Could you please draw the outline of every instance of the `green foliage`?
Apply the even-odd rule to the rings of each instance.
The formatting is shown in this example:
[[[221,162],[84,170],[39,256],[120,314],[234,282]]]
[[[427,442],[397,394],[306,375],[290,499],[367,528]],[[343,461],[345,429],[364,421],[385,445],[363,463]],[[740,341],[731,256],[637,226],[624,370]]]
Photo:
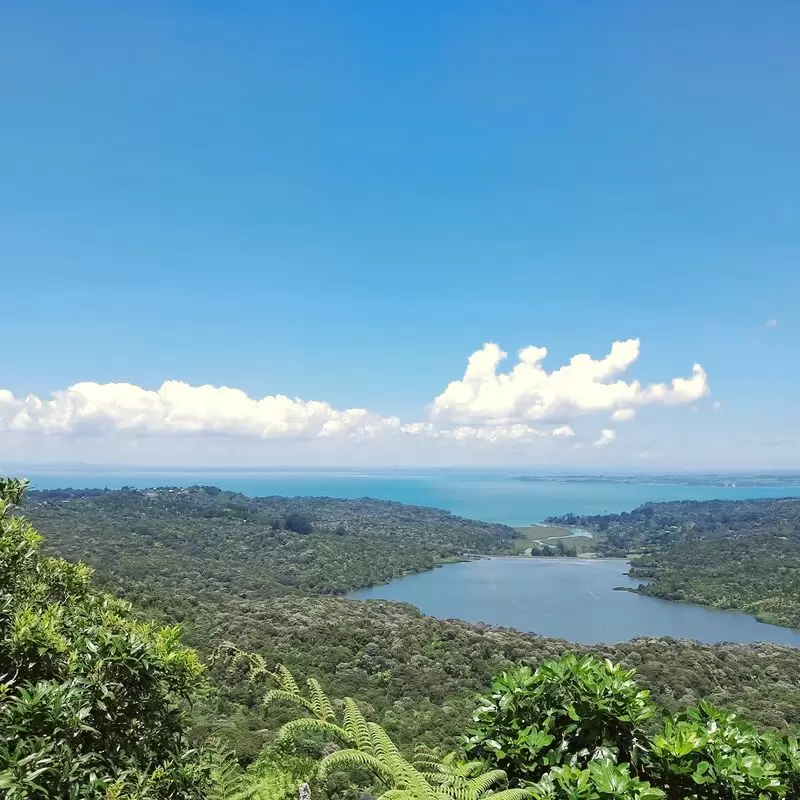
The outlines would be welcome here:
[[[406,506],[396,503],[369,499],[353,500],[269,497],[254,498],[205,486],[186,489],[120,490],[53,490],[30,493],[26,507],[30,517],[48,534],[47,546],[69,560],[83,560],[101,572],[136,581],[146,575],[150,586],[194,595],[234,588],[237,595],[251,599],[301,592],[339,594],[428,568],[469,551],[511,553],[520,534],[511,527],[463,519],[441,510]]]
[[[532,799],[537,800],[659,800],[666,796],[663,791],[631,775],[627,764],[617,764],[612,760],[607,758],[589,762],[585,768],[568,765],[556,767],[543,776],[538,783],[530,787]]]
[[[735,715],[718,709],[702,701],[698,706],[676,717],[665,720],[664,727],[653,739],[650,772],[669,788],[669,797],[677,799],[687,797],[707,799],[723,798],[784,797],[790,784],[796,785],[800,773],[797,762],[791,763],[783,755],[797,751],[795,740],[784,741],[759,734],[755,728],[738,719]]]
[[[579,659],[571,652],[560,659],[544,661],[534,672],[527,666],[503,673],[493,681],[491,695],[484,697],[474,716],[475,728],[467,743],[469,757],[489,760],[505,771],[513,785],[525,785],[536,781],[553,767],[566,764],[582,767],[597,759],[637,763],[645,749],[644,725],[656,712],[647,692],[633,680],[633,672],[609,661],[600,661],[588,655]]]
[[[181,647],[177,628],[161,628],[131,619],[128,604],[90,590],[88,568],[40,555],[38,535],[26,518],[12,513],[23,495],[24,481],[0,480],[0,786],[3,798],[100,798],[109,795],[143,798],[200,798],[207,781],[207,765],[186,745],[183,704],[199,684],[202,668],[195,654]]]
[[[471,718],[474,694],[485,690],[492,676],[521,663],[535,666],[563,654],[566,642],[511,630],[427,617],[409,605],[382,601],[356,602],[328,594],[423,568],[460,552],[503,550],[515,535],[507,528],[462,520],[444,512],[392,503],[301,498],[253,498],[204,487],[190,490],[33,492],[26,507],[46,537],[43,546],[51,553],[92,562],[99,584],[130,601],[141,616],[183,626],[183,640],[206,657],[221,640],[230,639],[243,650],[260,653],[268,664],[284,661],[296,676],[320,678],[332,695],[358,697],[366,714],[381,725],[409,753],[418,742],[453,748]],[[795,649],[773,645],[707,645],[695,642],[647,637],[620,644],[573,649],[637,668],[640,683],[665,710],[676,713],[706,698],[764,727],[782,730],[800,725],[800,660]],[[255,760],[292,712],[280,703],[267,713],[260,704],[262,690],[252,685],[247,668],[218,661],[208,670],[215,689],[192,703],[192,741],[198,744],[211,734],[225,741],[245,764]],[[299,535],[272,524],[294,510],[314,522],[314,533]]]
[[[631,576],[647,579],[638,591],[667,599],[747,612],[766,622],[800,629],[800,498],[773,499],[688,501],[649,503],[622,514],[581,516],[567,515],[547,520],[556,524],[581,526],[604,534],[598,543],[598,550],[605,555],[640,554],[632,563]]]
[[[773,800],[796,797],[800,768],[797,740],[761,733],[729,712],[719,710],[706,701],[676,716],[667,715],[653,733],[644,727],[654,720],[656,709],[634,680],[634,674],[608,662],[568,654],[558,661],[543,664],[535,672],[522,668],[495,678],[492,696],[483,699],[475,715],[477,731],[467,741],[467,754],[481,758],[485,766],[506,769],[512,784],[528,788],[536,800],[577,800],[612,797],[681,800]]]
[[[290,721],[281,728],[281,739],[290,739],[313,732],[323,735],[333,734],[336,740],[347,745],[344,749],[337,749],[322,758],[318,764],[317,777],[324,782],[334,773],[341,770],[354,770],[371,774],[384,788],[378,800],[523,800],[529,795],[521,790],[494,790],[499,786],[503,789],[507,782],[506,774],[500,769],[480,773],[478,764],[457,763],[454,757],[440,761],[432,750],[424,750],[421,760],[414,763],[406,759],[388,735],[380,726],[365,719],[356,702],[351,698],[342,699],[339,721],[332,712],[333,706],[316,681],[309,681],[309,694],[304,697],[286,667],[280,666],[270,675],[278,685],[280,694],[273,690],[265,695],[265,703],[270,704],[288,699],[293,695],[293,704],[311,716]]]

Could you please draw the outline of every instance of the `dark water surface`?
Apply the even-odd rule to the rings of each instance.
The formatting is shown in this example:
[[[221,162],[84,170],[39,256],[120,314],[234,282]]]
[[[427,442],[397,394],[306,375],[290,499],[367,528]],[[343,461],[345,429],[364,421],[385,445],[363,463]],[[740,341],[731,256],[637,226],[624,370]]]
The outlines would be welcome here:
[[[441,618],[454,618],[509,627],[586,644],[619,642],[643,635],[689,638],[711,643],[725,641],[748,643],[761,641],[800,646],[800,631],[760,623],[751,616],[667,601],[623,591],[614,591],[615,587],[636,587],[640,583],[624,574],[630,566],[623,560],[493,558],[447,565],[431,571],[398,579],[386,585],[356,591],[349,596],[357,599],[380,598],[411,603],[426,614]]]

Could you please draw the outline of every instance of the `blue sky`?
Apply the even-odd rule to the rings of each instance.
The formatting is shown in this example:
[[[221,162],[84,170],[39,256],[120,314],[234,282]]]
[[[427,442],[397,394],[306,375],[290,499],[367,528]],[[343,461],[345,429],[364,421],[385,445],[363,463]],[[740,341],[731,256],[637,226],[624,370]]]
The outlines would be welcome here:
[[[797,303],[800,296],[800,63],[800,4],[787,2],[556,4],[531,3],[193,2],[114,4],[77,1],[66,6],[7,3],[0,12],[0,80],[2,85],[0,247],[6,339],[0,383],[0,456],[41,461],[282,464],[507,463],[642,467],[800,467]],[[582,352],[602,360],[614,341],[640,340],[640,353],[619,380],[669,383],[701,364],[708,381],[699,397],[662,402],[590,401],[564,390],[539,413],[540,394],[519,384],[501,415],[469,401],[436,415],[436,401],[484,343],[498,343],[513,367],[520,347],[545,346],[548,373]],[[129,384],[155,394],[165,381],[236,388],[254,400],[275,395],[326,403],[334,412],[367,409],[376,430],[333,415],[343,435],[318,437],[320,427],[293,424],[306,405],[291,408],[289,431],[264,425],[265,409],[229,411],[223,396],[187,394],[181,401],[105,388],[69,392],[77,384]],[[426,434],[400,435],[398,426],[430,424]],[[611,413],[634,409],[636,417],[617,425]],[[568,425],[575,436],[551,437],[554,428]]]

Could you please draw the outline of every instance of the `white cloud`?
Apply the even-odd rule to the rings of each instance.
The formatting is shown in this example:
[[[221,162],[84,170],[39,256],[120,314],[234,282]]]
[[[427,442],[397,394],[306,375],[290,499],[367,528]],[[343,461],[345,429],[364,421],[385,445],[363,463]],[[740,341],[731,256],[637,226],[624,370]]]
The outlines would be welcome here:
[[[585,354],[574,355],[566,366],[547,372],[541,364],[547,354],[546,348],[531,346],[519,350],[518,361],[508,373],[498,373],[498,365],[508,356],[496,344],[488,343],[470,356],[463,378],[452,382],[434,401],[431,410],[433,420],[464,424],[499,424],[522,423],[539,420],[555,420],[603,411],[631,410],[634,406],[679,404],[692,402],[710,393],[706,375],[699,363],[693,366],[691,376],[674,378],[668,383],[642,384],[638,381],[612,380],[629,369],[639,356],[639,339],[613,342],[610,352],[604,358],[596,360]]]
[[[605,446],[613,442],[616,438],[616,434],[614,430],[606,428],[601,430],[599,438],[593,442],[593,446],[600,447]]]
[[[768,329],[773,329],[777,328],[779,323],[777,319],[773,318],[768,320],[764,323],[763,328]]]
[[[342,435],[369,437],[386,430],[399,429],[400,421],[396,418],[386,418],[358,408],[339,411],[324,402],[293,399],[279,394],[253,400],[243,391],[226,387],[194,386],[178,381],[167,381],[157,390],[149,390],[127,383],[79,383],[54,393],[48,401],[32,395],[17,401],[9,391],[0,392],[0,430],[59,434],[120,432],[134,434],[181,434],[238,436],[263,439],[280,437],[309,438]]]
[[[575,436],[575,432],[570,426],[566,425],[561,426],[557,427],[553,430],[551,435],[558,438],[569,437]]]
[[[33,443],[31,436],[38,436],[41,450],[46,439],[93,436],[98,445],[118,441],[122,449],[135,440],[157,448],[158,437],[173,436],[176,448],[182,441],[208,442],[223,437],[254,443],[270,440],[318,442],[314,446],[336,448],[338,440],[373,441],[378,448],[386,448],[414,440],[417,448],[427,439],[430,448],[441,448],[447,443],[527,443],[540,441],[543,448],[571,449],[562,443],[577,436],[570,422],[584,415],[607,413],[615,423],[634,418],[637,406],[691,403],[709,393],[705,371],[696,364],[691,377],[647,385],[619,378],[639,357],[639,340],[614,342],[608,355],[598,361],[585,354],[573,356],[567,365],[549,372],[541,366],[548,351],[538,347],[523,348],[512,371],[500,374],[497,367],[505,355],[496,344],[488,344],[470,356],[464,378],[453,382],[432,402],[428,419],[405,421],[361,408],[337,409],[325,401],[296,399],[278,393],[255,399],[240,389],[207,385],[195,386],[174,379],[153,390],[128,383],[79,383],[53,392],[49,397],[16,397],[8,390],[0,389],[0,434]],[[603,429],[596,444],[605,446],[616,438],[612,429]]]
[[[523,424],[484,426],[460,426],[452,428],[438,427],[430,423],[417,422],[401,426],[400,431],[405,434],[458,441],[486,441],[490,442],[513,441],[529,441],[544,435],[540,430]]]
[[[722,407],[722,405],[721,401],[717,400],[712,403],[712,410],[717,411]]]

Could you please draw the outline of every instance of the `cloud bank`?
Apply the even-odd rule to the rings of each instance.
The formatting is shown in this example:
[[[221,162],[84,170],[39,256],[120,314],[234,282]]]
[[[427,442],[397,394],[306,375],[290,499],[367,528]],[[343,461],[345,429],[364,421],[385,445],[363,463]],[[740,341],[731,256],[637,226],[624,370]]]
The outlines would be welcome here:
[[[33,395],[17,401],[9,391],[0,391],[0,428],[12,431],[33,431],[49,434],[120,432],[134,434],[162,434],[167,433],[239,436],[262,439],[275,438],[310,438],[343,435],[370,436],[386,429],[400,428],[400,419],[383,417],[359,408],[338,411],[325,402],[294,399],[280,394],[253,399],[239,389],[206,385],[196,387],[180,381],[167,381],[157,390],[147,390],[129,383],[79,383],[54,393],[50,399],[44,401]]]
[[[154,390],[131,384],[82,382],[53,392],[47,399],[32,394],[20,399],[0,388],[0,434],[12,435],[121,437],[130,440],[140,437],[234,437],[253,441],[278,440],[379,440],[388,437],[410,441],[422,439],[462,444],[477,443],[495,444],[577,440],[604,446],[614,441],[616,433],[607,427],[580,434],[581,425],[590,426],[592,417],[601,414],[615,422],[632,421],[639,407],[691,404],[710,393],[706,373],[698,363],[693,366],[690,377],[676,377],[666,382],[643,384],[636,380],[626,381],[622,377],[639,357],[639,339],[614,342],[607,355],[597,360],[586,354],[574,355],[567,364],[549,371],[542,366],[548,350],[533,345],[520,350],[515,365],[507,372],[498,371],[507,354],[490,342],[469,356],[463,378],[450,382],[428,407],[422,419],[405,422],[397,417],[380,415],[363,408],[336,409],[325,401],[296,399],[278,393],[254,399],[240,389],[208,385],[196,386],[170,379]]]
[[[641,384],[638,380],[627,382],[616,377],[626,372],[639,357],[640,343],[638,339],[613,342],[610,352],[598,361],[587,354],[574,355],[566,365],[549,373],[542,365],[548,349],[532,346],[520,349],[516,363],[509,372],[498,372],[499,365],[508,355],[495,344],[487,344],[470,356],[463,378],[452,382],[433,402],[432,413],[435,419],[461,423],[506,424],[510,422],[559,421],[591,413],[612,411],[617,420],[631,419],[637,407],[652,405],[674,405],[696,401],[710,393],[706,373],[699,364],[694,364],[691,376],[674,378],[668,383]]]

